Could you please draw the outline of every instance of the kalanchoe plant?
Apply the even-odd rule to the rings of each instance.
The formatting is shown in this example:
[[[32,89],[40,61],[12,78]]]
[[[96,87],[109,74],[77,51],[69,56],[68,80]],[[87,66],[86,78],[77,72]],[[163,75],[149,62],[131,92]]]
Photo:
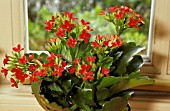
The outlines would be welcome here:
[[[56,37],[50,39],[45,45],[45,46],[50,55],[43,53],[39,55],[35,54],[28,54],[22,55],[21,53],[24,49],[19,44],[13,48],[12,56],[6,55],[3,62],[7,67],[2,67],[1,71],[5,77],[10,76],[11,86],[18,88],[18,83],[23,83],[26,78],[30,78],[33,93],[38,101],[45,110],[62,111],[68,111],[72,110],[79,111],[129,111],[130,107],[128,103],[128,99],[132,93],[129,89],[136,86],[155,83],[154,81],[145,76],[141,76],[139,72],[143,62],[142,58],[138,53],[145,48],[132,42],[127,43],[122,40],[121,35],[127,28],[138,28],[139,25],[144,23],[142,17],[133,10],[125,6],[121,7],[114,6],[102,11],[98,14],[115,25],[117,33],[112,35],[107,34],[105,35],[96,35],[94,42],[91,38],[91,33],[93,30],[90,26],[90,22],[86,21],[83,19],[79,21],[74,15],[74,13],[66,12],[52,16],[52,19],[45,21],[45,29],[51,33],[56,35]],[[8,74],[10,71],[12,74]]]

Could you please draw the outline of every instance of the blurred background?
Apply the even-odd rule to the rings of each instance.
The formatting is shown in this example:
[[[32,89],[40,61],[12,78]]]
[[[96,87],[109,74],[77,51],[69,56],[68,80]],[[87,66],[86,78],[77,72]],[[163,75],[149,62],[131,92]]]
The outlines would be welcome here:
[[[115,5],[120,6],[124,5],[136,10],[136,12],[142,15],[144,19],[145,23],[145,24],[139,27],[139,30],[129,30],[121,36],[124,40],[128,42],[132,41],[136,42],[136,43],[146,47],[146,50],[142,52],[145,56],[147,52],[148,42],[149,24],[150,20],[151,2],[153,0],[27,0],[28,8],[28,20],[29,40],[29,50],[38,50],[42,51],[45,50],[44,45],[44,44],[47,40],[48,39],[55,36],[56,35],[50,34],[45,30],[44,29],[45,23],[44,25],[45,20],[50,19],[53,14],[54,16],[56,12],[62,12],[67,11],[74,12],[75,16],[79,18],[79,20],[83,18],[84,19],[91,22],[91,26],[94,30],[93,34],[94,38],[97,34],[111,34],[115,33],[114,25],[108,22],[101,17],[99,17],[99,12],[105,8],[108,8]]]

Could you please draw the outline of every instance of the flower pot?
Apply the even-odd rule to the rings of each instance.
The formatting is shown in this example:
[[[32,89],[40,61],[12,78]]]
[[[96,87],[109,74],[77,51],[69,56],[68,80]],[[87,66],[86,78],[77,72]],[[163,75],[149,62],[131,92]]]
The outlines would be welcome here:
[[[45,98],[43,94],[42,96],[40,93],[41,82],[43,81],[39,81],[37,82],[32,82],[31,85],[32,91],[36,99],[42,108],[46,111],[72,111],[68,108],[62,108],[62,106],[60,106],[54,103],[49,103],[48,99]]]
[[[35,97],[38,102],[45,111],[72,111],[74,110],[72,110],[69,108],[63,108],[63,106],[59,105],[55,102],[49,102],[49,98],[46,98],[42,93],[41,95],[41,90],[42,80],[41,80],[37,82],[32,82],[31,85],[32,90]],[[110,110],[110,107],[109,109],[107,108],[98,109],[96,105],[96,107],[97,111],[126,111],[131,111],[130,105],[128,103],[127,106],[125,106],[126,104],[123,105],[118,103],[121,102],[119,103],[123,102],[119,99],[118,98],[120,97],[116,97],[113,99],[118,100],[113,102],[111,98],[109,105],[112,107],[112,102],[114,107],[116,105],[114,104],[118,105],[116,107],[125,107],[123,108],[125,109],[121,108],[117,108],[119,109],[115,108],[117,109],[116,110],[113,108],[114,110]],[[83,111],[92,111],[94,110],[89,110],[85,109],[87,110],[80,110]],[[74,111],[80,111],[79,110],[79,109],[75,109]]]

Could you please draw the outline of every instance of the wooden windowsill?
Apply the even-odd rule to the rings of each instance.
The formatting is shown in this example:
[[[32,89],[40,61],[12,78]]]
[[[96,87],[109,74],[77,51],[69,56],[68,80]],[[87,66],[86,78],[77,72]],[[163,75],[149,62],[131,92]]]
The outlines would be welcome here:
[[[3,111],[44,111],[38,103],[35,98],[33,94],[32,96],[31,88],[30,85],[19,85],[19,86],[18,90],[17,88],[10,88],[12,87],[8,84],[0,84],[0,110]]]
[[[33,94],[32,95],[31,86],[29,85],[19,85],[19,88],[11,88],[11,86],[7,83],[3,83],[5,84],[0,84],[0,109],[3,111],[44,111],[38,103],[35,98]],[[149,91],[150,89],[148,88],[153,87],[158,87],[157,90],[158,90],[163,86],[159,85],[156,85],[161,81],[157,80],[155,85],[145,86],[143,86],[142,92],[141,90],[142,86],[134,88],[133,90],[135,91],[134,95],[131,97],[129,102],[132,108],[132,111],[156,111],[159,107],[160,109],[163,108],[170,109],[170,105],[169,107],[170,101],[170,93],[168,92],[163,92],[153,91]],[[168,86],[164,86],[164,88],[168,87],[169,89],[170,85],[166,85]],[[168,110],[158,110],[161,111],[170,111]],[[167,88],[165,91],[169,91]],[[164,85],[166,84],[161,83]]]
[[[164,92],[162,91],[166,92],[170,92],[170,80],[167,80],[155,79],[155,83],[151,85],[146,85],[134,87],[133,89],[143,90],[156,91],[160,91]]]

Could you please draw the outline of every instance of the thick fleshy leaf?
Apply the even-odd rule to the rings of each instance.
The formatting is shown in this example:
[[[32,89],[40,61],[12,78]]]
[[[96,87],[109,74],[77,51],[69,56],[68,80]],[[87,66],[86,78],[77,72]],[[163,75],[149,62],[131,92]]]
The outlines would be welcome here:
[[[118,95],[120,96],[127,100],[133,95],[131,94],[135,94],[134,93],[133,91],[125,91],[127,92],[123,92]]]
[[[124,44],[122,47],[121,46],[119,50],[124,52],[123,53],[119,60],[114,63],[114,64],[116,67],[114,72],[113,73],[113,74],[118,75],[119,75],[119,76],[124,74],[124,72],[125,74],[127,70],[126,69],[126,68],[131,60],[133,59],[133,56],[140,52],[140,51],[144,49],[144,47],[137,45],[133,42],[129,42],[131,43]],[[138,62],[137,60],[136,62]]]
[[[128,101],[125,99],[121,97],[117,97],[113,98],[109,101],[105,103],[103,107],[103,111],[123,111],[126,107],[128,105]]]
[[[109,93],[110,90],[106,88],[101,88],[103,89],[97,90],[96,94],[97,96],[97,100],[100,101],[105,99],[109,97],[109,95],[110,91]]]
[[[113,60],[115,61],[118,60],[121,56],[123,52],[124,51],[115,53],[112,54],[114,58]]]
[[[40,60],[44,62],[42,63],[47,63],[48,62],[47,57],[49,56],[45,53],[42,53],[41,52],[40,57],[42,60]]]
[[[75,104],[77,104],[78,107],[85,110],[86,111],[86,110],[89,111],[90,111],[90,107],[87,105],[86,104],[86,99],[84,93],[85,95],[84,91],[86,90],[78,89],[77,88],[77,93],[73,96],[72,100],[73,100]]]
[[[127,79],[123,80],[118,83],[113,85],[110,89],[110,95],[113,95],[128,89],[138,86],[143,85],[147,85],[155,83],[154,82],[154,80],[150,79],[147,77],[144,76],[142,77],[131,79]]]
[[[106,68],[110,68],[110,66],[111,66],[113,61],[113,57],[105,57],[101,59],[99,59],[99,63],[98,61],[97,66],[101,66]]]
[[[66,92],[69,92],[71,87],[72,87],[71,80],[64,80],[66,81],[62,81],[62,86]]]
[[[143,64],[143,60],[141,56],[140,55],[137,55],[133,56],[133,58],[128,65],[126,69],[127,69],[127,72],[125,72],[129,74],[133,72],[138,72]]]
[[[70,55],[70,51],[65,48],[67,47],[63,46],[63,49],[61,53],[62,57],[68,62],[72,62],[72,56]]]
[[[141,72],[133,72],[127,76],[131,79],[138,78],[141,76],[140,73]]]
[[[125,77],[118,77],[111,76],[107,77],[100,78],[102,79],[95,83],[97,86],[96,85],[97,89],[99,89],[104,88],[110,86],[119,82],[127,78]]]
[[[87,53],[90,52],[91,48],[92,50],[92,47],[90,43],[84,43],[80,45],[77,56],[75,57],[78,58],[82,58],[86,57]]]
[[[64,94],[65,92],[62,88],[61,90],[61,86],[60,88],[54,81],[53,83],[49,84],[48,87],[51,91],[53,95],[56,93],[57,93],[57,96]]]

